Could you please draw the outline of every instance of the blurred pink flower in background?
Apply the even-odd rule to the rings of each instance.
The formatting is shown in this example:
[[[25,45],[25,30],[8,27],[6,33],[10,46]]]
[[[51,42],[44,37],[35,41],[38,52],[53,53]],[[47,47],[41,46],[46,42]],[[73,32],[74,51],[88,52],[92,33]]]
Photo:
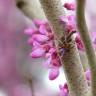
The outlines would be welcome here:
[[[18,84],[16,85],[11,88],[11,93],[10,91],[9,96],[32,96],[32,91],[30,87],[26,85],[22,84]]]
[[[21,12],[17,9],[15,5],[15,1],[13,0],[0,0],[0,83],[3,88],[5,88],[8,92],[9,88],[10,88],[16,84],[20,83],[22,79],[21,78],[18,72],[17,67],[17,65],[21,62],[18,59],[18,55],[22,53],[20,51],[22,50],[19,48],[23,46],[23,43],[19,43],[22,42],[23,34],[22,30],[24,29],[27,24],[26,21],[25,17],[23,16]],[[24,90],[28,90],[26,89],[28,88],[24,89],[21,87],[16,87],[14,90],[14,94],[8,96],[33,96],[31,95],[24,95],[26,92],[26,94],[30,92],[26,91],[22,91]],[[16,95],[16,91],[18,91],[17,93]],[[17,82],[19,83],[16,83]],[[12,90],[11,91],[12,93]]]

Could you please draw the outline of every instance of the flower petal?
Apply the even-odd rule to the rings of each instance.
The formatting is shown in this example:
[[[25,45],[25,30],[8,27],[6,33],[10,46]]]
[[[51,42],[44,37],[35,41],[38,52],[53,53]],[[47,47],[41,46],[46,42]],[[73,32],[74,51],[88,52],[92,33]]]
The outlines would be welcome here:
[[[38,27],[42,24],[46,24],[46,21],[38,19],[34,19],[33,21],[36,26]]]
[[[76,7],[74,3],[65,3],[64,6],[67,10],[75,10]]]
[[[49,57],[43,64],[44,67],[46,68],[50,68],[51,66],[51,57]]]
[[[43,56],[45,52],[45,50],[41,48],[38,48],[34,50],[30,53],[30,55],[33,59],[34,58],[39,58]]]
[[[39,34],[35,34],[31,37],[33,37],[33,39],[41,43],[46,43],[44,42],[48,41],[49,38],[47,36]]]
[[[46,29],[46,26],[42,25],[40,25],[39,30],[40,33],[44,35],[47,35],[48,33]]]
[[[31,35],[35,33],[39,33],[38,32],[36,29],[30,28],[28,28],[24,30],[24,32],[25,34],[30,36]]]
[[[49,70],[49,79],[52,80],[56,79],[58,77],[59,73],[59,69],[57,68],[53,68]]]

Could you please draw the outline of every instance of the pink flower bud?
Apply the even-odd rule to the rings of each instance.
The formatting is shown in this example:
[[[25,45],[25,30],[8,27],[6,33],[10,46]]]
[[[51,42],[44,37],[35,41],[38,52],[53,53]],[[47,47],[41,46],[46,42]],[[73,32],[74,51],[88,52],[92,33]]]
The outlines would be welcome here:
[[[61,65],[60,60],[57,58],[53,59],[52,58],[51,64],[52,62],[53,66],[60,67]]]
[[[49,57],[45,62],[44,60],[43,66],[46,68],[50,68],[52,66],[51,63],[51,57]]]
[[[40,43],[34,40],[33,41],[33,47],[36,48],[41,47]]]
[[[57,51],[56,50],[55,48],[51,48],[49,51],[49,53],[53,53]]]
[[[69,96],[68,93],[68,87],[66,83],[63,85],[65,86],[59,85],[60,92],[59,95],[62,96]]]
[[[39,58],[43,56],[45,52],[45,50],[41,48],[38,48],[34,50],[30,53],[30,55],[33,59],[34,58]]]
[[[68,92],[65,88],[64,90],[60,90],[59,96],[69,96],[68,93]]]
[[[59,69],[57,68],[53,68],[49,70],[49,79],[52,80],[56,79],[58,77],[59,73]]]
[[[84,47],[82,42],[79,36],[76,36],[75,41],[77,45],[77,48],[82,51],[84,50]]]
[[[42,46],[46,51],[47,53],[50,49],[50,45],[49,44],[45,44]]]
[[[75,10],[75,4],[71,3],[65,3],[64,6],[67,10]]]
[[[50,53],[46,53],[45,58],[50,58],[51,56],[51,54]]]
[[[51,41],[52,39],[53,41],[54,37],[53,33],[48,33],[47,35]]]
[[[32,45],[33,43],[33,38],[31,36],[28,40],[28,44]]]
[[[29,29],[25,29],[24,32],[26,34],[30,36],[31,35],[35,33],[38,33],[38,30],[31,28],[27,28]]]
[[[47,42],[49,38],[47,36],[39,34],[34,34],[32,37],[33,39],[41,43],[43,43]]]
[[[46,21],[38,19],[34,19],[33,21],[36,26],[38,27],[43,24],[46,24]]]
[[[47,35],[48,33],[46,29],[46,26],[44,25],[40,25],[39,30],[40,33],[44,35]]]

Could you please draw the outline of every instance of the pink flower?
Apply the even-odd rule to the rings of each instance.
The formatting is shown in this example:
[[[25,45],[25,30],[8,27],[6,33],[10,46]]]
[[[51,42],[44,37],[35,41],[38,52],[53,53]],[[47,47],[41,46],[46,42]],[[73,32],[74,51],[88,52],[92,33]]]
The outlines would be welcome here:
[[[54,59],[53,58],[51,62],[53,66],[60,67],[61,65],[60,60],[57,58]]]
[[[52,68],[51,60],[50,56],[49,59],[48,57],[46,61],[44,61],[43,66],[46,68]]]
[[[51,25],[50,27],[47,21],[39,20],[41,19],[36,19],[32,21],[34,22],[34,23],[37,29],[38,30],[31,29],[25,30],[25,33],[30,36],[31,34],[30,40],[29,38],[29,43],[31,44],[33,48],[32,49],[32,53],[31,51],[30,56],[33,58],[37,58],[44,57],[46,60],[43,64],[44,67],[48,69],[49,73],[49,78],[50,80],[54,80],[58,77],[59,73],[59,69],[61,66],[60,58],[59,58],[56,48],[54,41],[54,35],[51,29]],[[74,11],[76,7],[73,3],[65,3],[64,6],[67,10],[67,11],[70,10],[75,13],[70,15],[69,14],[65,16],[60,16],[60,18],[58,18],[60,22],[61,26],[63,26],[65,31],[66,31],[66,34],[68,31],[68,36],[70,36],[70,33],[69,32],[77,31],[76,22],[76,20],[75,11]],[[60,90],[60,96],[69,96],[68,84],[67,86],[66,82],[63,86],[61,85],[59,86]],[[80,40],[80,36],[77,32],[76,34],[77,34],[75,38],[75,42],[79,50],[85,51],[84,50],[84,46],[81,39]],[[85,73],[86,79],[89,85],[90,85],[90,78],[91,78],[90,74],[90,70],[87,70]],[[96,33],[94,33],[94,35],[92,37],[92,42],[93,42],[95,46],[96,44]],[[60,55],[61,57],[63,53],[64,55],[65,50],[66,49],[62,48],[59,50],[61,54]]]
[[[35,32],[35,34],[38,33],[38,30],[31,28],[27,28],[29,29],[25,29],[24,33],[30,36],[32,36]]]
[[[40,25],[39,30],[40,33],[44,35],[47,35],[48,33],[45,25]]]
[[[59,73],[59,69],[57,68],[53,68],[49,70],[49,79],[52,80],[56,79],[58,77]]]
[[[51,48],[49,51],[50,54],[51,52],[51,56],[53,60],[54,59],[57,57],[57,53],[55,48]]]
[[[41,43],[44,43],[48,41],[49,39],[46,35],[36,34],[35,33],[32,37],[33,39]]]
[[[59,21],[60,19],[60,24],[65,28],[66,32],[73,32],[71,31],[76,30],[76,21],[74,20],[76,20],[74,15],[70,15],[66,16],[60,16]]]
[[[60,91],[59,96],[69,96],[67,91],[68,90],[64,89]]]
[[[65,3],[64,6],[67,10],[75,10],[75,4],[73,3]]]
[[[46,50],[47,53],[49,51],[51,46],[49,44],[45,44],[41,46]]]
[[[34,40],[33,39],[32,44],[34,49],[40,47],[41,47],[40,43]]]
[[[43,24],[46,24],[46,21],[38,19],[34,19],[33,21],[36,26],[38,27]]]
[[[47,58],[47,59],[51,57],[51,54],[50,53],[46,53],[45,58]]]
[[[28,44],[32,45],[33,43],[33,39],[34,38],[30,37],[27,42],[28,42]]]
[[[60,91],[59,94],[61,96],[69,96],[68,93],[69,93],[68,90],[68,86],[65,82],[64,86],[60,85],[59,86]]]
[[[39,58],[43,56],[45,52],[45,50],[41,48],[38,48],[34,50],[30,53],[30,55],[33,59],[34,58]]]
[[[77,45],[77,48],[82,51],[84,51],[84,47],[83,43],[80,38],[79,36],[80,35],[76,36],[75,41]]]

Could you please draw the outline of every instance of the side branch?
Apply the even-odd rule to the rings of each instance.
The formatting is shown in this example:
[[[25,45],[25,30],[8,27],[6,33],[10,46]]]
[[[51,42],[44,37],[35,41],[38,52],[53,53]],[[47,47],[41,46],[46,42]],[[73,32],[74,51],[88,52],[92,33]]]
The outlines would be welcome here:
[[[85,16],[85,1],[87,0],[77,0],[77,12],[76,13],[77,17],[77,21],[78,29],[80,33],[82,39],[85,47],[86,53],[89,63],[90,68],[91,70],[92,84],[92,91],[93,95],[91,96],[96,96],[96,58],[94,49],[93,49],[91,41],[88,30],[86,23]]]
[[[25,15],[29,18],[31,19],[38,18],[45,19],[45,16],[42,10],[41,11],[39,0],[16,0],[16,5],[24,14]],[[38,14],[39,12],[39,16]]]

